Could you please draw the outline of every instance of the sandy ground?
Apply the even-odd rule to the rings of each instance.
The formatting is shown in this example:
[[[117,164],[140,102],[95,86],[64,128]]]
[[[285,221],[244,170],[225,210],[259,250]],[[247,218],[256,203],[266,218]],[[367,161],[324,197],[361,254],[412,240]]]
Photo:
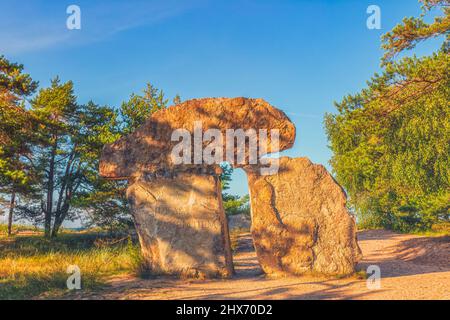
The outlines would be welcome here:
[[[76,298],[83,299],[446,299],[450,299],[450,237],[423,237],[400,234],[382,230],[360,231],[358,238],[364,257],[358,266],[358,270],[366,270],[369,265],[378,265],[381,270],[381,289],[368,289],[367,280],[354,277],[342,279],[331,279],[312,277],[303,277],[271,279],[264,276],[258,264],[249,234],[242,234],[238,240],[238,249],[234,258],[237,274],[232,280],[190,280],[160,279],[144,280],[129,276],[111,278],[109,287],[99,292],[79,294]]]

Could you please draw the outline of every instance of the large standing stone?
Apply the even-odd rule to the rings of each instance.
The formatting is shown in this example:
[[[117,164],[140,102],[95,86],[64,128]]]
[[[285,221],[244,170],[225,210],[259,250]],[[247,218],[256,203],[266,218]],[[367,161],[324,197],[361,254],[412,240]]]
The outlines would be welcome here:
[[[354,220],[346,208],[346,196],[343,190],[322,165],[315,165],[306,158],[292,158],[282,157],[280,161],[279,174],[268,176],[261,176],[257,166],[247,166],[245,169],[248,175],[249,187],[251,200],[252,232],[258,259],[264,271],[268,274],[302,274],[308,272],[317,272],[323,274],[339,274],[344,275],[353,273],[356,265],[361,256],[361,252],[356,242],[355,225]]]
[[[190,140],[196,140],[198,125],[201,121],[201,134],[210,129],[218,129],[223,137],[228,129],[279,130],[279,146],[272,145],[272,134],[268,135],[266,142],[273,147],[268,150],[262,147],[260,139],[266,139],[258,134],[259,155],[285,150],[293,146],[295,138],[295,126],[284,113],[261,99],[233,98],[208,98],[191,100],[155,113],[140,127],[132,133],[105,147],[100,162],[100,175],[110,179],[129,180],[128,196],[145,260],[153,273],[201,276],[231,275],[233,271],[228,229],[222,203],[220,186],[215,169],[217,164],[178,164],[174,162],[171,151],[179,143],[171,139],[173,131],[180,128]],[[345,207],[346,200],[345,193],[327,172],[323,166],[315,165],[305,158],[294,159],[282,158],[278,174],[263,177],[260,165],[243,165],[248,174],[252,209],[252,231],[259,260],[266,273],[300,274],[311,271],[329,274],[348,274],[353,272],[360,255],[355,235],[355,223]],[[200,150],[212,142],[200,139]]]
[[[170,153],[179,142],[171,140],[174,130],[181,129],[194,139],[197,126],[200,121],[202,134],[209,129],[218,129],[224,137],[228,129],[258,130],[263,129],[268,130],[267,143],[272,147],[270,150],[260,149],[260,153],[281,151],[291,147],[295,139],[295,126],[284,113],[261,99],[241,98],[216,98],[194,99],[156,112],[141,126],[132,133],[104,147],[100,163],[100,174],[106,178],[130,181],[128,196],[145,260],[153,273],[159,273],[212,276],[217,274],[230,275],[233,271],[228,229],[222,203],[220,186],[216,175],[210,172],[216,168],[217,164],[206,165],[202,163],[192,164],[175,164]],[[271,129],[279,130],[279,146],[272,145]],[[201,147],[207,146],[211,141],[203,141]],[[193,170],[204,170],[204,174],[194,173]],[[259,145],[259,134],[256,141]]]
[[[128,187],[127,194],[136,226],[144,259],[152,274],[167,274],[191,277],[203,277],[230,276],[233,272],[231,253],[225,214],[221,202],[220,184],[217,176],[185,172],[165,176],[145,175]]]

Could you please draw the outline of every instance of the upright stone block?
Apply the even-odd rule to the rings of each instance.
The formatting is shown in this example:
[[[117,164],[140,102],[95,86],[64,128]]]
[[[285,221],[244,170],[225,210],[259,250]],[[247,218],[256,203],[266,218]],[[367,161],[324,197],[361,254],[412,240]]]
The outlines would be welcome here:
[[[152,274],[166,274],[189,277],[225,277],[233,275],[233,268],[230,244],[226,219],[222,204],[219,180],[218,176],[186,172],[167,175],[144,175],[128,187],[127,194],[139,238],[143,256],[146,263]]]
[[[344,275],[353,273],[356,265],[361,257],[361,252],[357,244],[355,221],[346,208],[346,196],[343,190],[335,181],[323,166],[314,164],[306,158],[292,158],[282,157],[280,161],[278,174],[267,176],[261,175],[258,166],[247,166],[245,169],[248,175],[249,187],[251,200],[252,232],[258,259],[265,273],[274,275],[287,274],[299,275],[309,272],[317,272],[323,274],[337,274]]]

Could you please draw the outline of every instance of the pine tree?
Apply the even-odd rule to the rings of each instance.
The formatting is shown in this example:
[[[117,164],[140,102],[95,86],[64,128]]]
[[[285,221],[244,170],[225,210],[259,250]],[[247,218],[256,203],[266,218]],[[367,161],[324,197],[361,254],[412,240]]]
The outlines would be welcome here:
[[[163,91],[156,88],[152,84],[148,83],[146,88],[143,92],[143,95],[132,94],[128,101],[122,103],[120,110],[121,119],[123,123],[122,132],[125,134],[132,132],[138,127],[153,113],[167,107],[168,101],[165,97]]]
[[[37,142],[33,149],[33,161],[42,178],[41,183],[41,205],[30,203],[19,208],[23,216],[38,223],[43,223],[46,237],[56,237],[64,221],[76,218],[81,209],[89,210],[85,200],[102,188],[105,182],[98,176],[98,163],[103,144],[110,143],[119,137],[117,130],[117,112],[108,107],[101,107],[91,102],[84,105],[78,105],[71,81],[62,84],[59,78],[54,78],[49,88],[41,89],[36,97],[32,100],[31,112],[40,125],[36,133]]]
[[[126,197],[126,193],[127,183],[120,181],[108,181],[94,174],[92,181],[94,187],[90,193],[86,193],[84,197],[79,199],[79,204],[86,212],[88,216],[88,224],[108,228],[111,232],[120,230],[126,228],[130,228],[132,221],[130,218],[128,204]],[[119,116],[114,117],[114,123],[111,130],[112,135],[103,144],[110,143],[116,140],[119,136],[127,134],[133,131],[145,122],[145,120],[157,111],[166,108],[168,101],[165,97],[163,91],[148,83],[142,95],[132,94],[128,101],[123,102],[118,112]]]
[[[11,235],[14,211],[18,194],[26,195],[32,192],[34,175],[30,165],[23,158],[29,154],[29,137],[33,129],[33,120],[29,113],[25,107],[26,98],[32,94],[37,88],[37,82],[33,81],[29,75],[23,72],[23,65],[12,63],[3,56],[0,56],[0,193],[8,193],[10,196],[8,207],[8,235]]]

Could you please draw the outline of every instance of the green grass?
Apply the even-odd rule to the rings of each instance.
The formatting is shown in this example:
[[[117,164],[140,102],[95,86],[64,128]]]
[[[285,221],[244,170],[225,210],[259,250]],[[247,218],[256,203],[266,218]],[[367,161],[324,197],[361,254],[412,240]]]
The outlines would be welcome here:
[[[433,224],[429,230],[409,230],[405,231],[399,230],[393,230],[393,231],[402,233],[419,235],[422,236],[434,237],[445,236],[450,236],[450,222],[442,222],[444,223]],[[371,230],[383,230],[387,228],[377,226],[369,225],[361,223],[357,223],[358,231]]]
[[[442,223],[433,225],[430,230],[414,232],[414,234],[431,237],[448,236],[450,236],[450,222],[446,222],[448,223]]]
[[[13,233],[28,232],[38,232],[40,231],[37,227],[25,225],[13,225]],[[5,224],[0,224],[0,237],[4,235],[7,235],[7,225]]]
[[[129,239],[109,239],[105,235],[97,233],[74,234],[64,234],[53,240],[46,239],[39,235],[27,236],[18,236],[10,238],[0,237],[0,299],[25,299],[34,298],[43,295],[58,296],[67,293],[66,281],[69,276],[66,269],[71,265],[76,265],[81,269],[82,290],[91,290],[103,286],[107,277],[119,274],[140,273],[142,264],[139,247]]]

